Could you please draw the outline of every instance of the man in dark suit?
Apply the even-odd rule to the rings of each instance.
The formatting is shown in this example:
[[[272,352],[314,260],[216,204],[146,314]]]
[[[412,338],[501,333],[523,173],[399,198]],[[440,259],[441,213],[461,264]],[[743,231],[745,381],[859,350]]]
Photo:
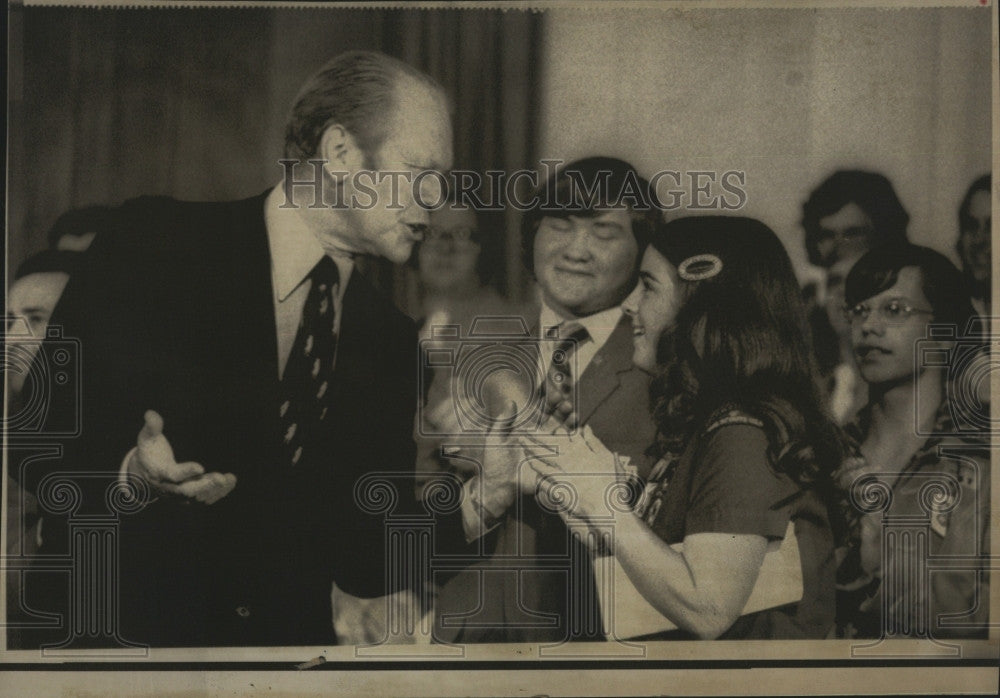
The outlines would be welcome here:
[[[301,88],[286,131],[285,158],[302,163],[275,188],[247,200],[223,203],[189,203],[151,196],[126,203],[94,243],[81,270],[73,277],[51,322],[81,341],[81,435],[64,443],[64,458],[24,467],[23,476],[47,507],[44,553],[70,554],[85,515],[114,518],[118,543],[96,561],[101,580],[120,567],[116,583],[87,582],[90,598],[108,592],[118,605],[92,607],[68,641],[159,646],[318,645],[378,639],[335,634],[331,614],[331,588],[342,600],[388,594],[384,522],[375,497],[357,485],[366,474],[411,472],[414,459],[412,428],[417,395],[415,327],[353,268],[356,255],[377,255],[402,264],[421,237],[439,178],[424,177],[422,191],[409,186],[417,172],[448,170],[452,159],[450,115],[442,89],[422,72],[380,53],[352,52],[335,57]],[[66,596],[65,576],[36,572],[34,610],[71,612],[74,624],[81,608],[51,606],[53,597]],[[61,506],[60,482],[80,491],[78,507]],[[408,511],[412,480],[397,487],[396,511]],[[76,407],[68,400],[51,406],[52,418]],[[65,627],[49,640],[65,640]],[[325,160],[322,170],[304,161]]]
[[[627,457],[642,475],[647,473],[645,452],[656,436],[648,401],[649,375],[632,365],[632,326],[619,306],[636,286],[640,258],[661,214],[654,191],[629,163],[609,157],[592,157],[567,164],[534,193],[534,207],[525,214],[522,224],[524,260],[537,279],[540,294],[538,314],[528,323],[538,337],[543,370],[551,375],[559,338],[574,337],[571,360],[562,362],[576,372],[561,378],[568,410],[558,409],[559,398],[549,400],[556,414],[579,426],[587,425],[610,450]],[[595,639],[601,636],[599,609],[594,599],[590,552],[570,535],[561,518],[538,505],[528,486],[523,494],[515,471],[490,458],[484,458],[481,485],[473,480],[467,486],[470,491],[480,489],[486,527],[500,525],[486,540],[494,545],[492,558],[455,577],[439,594],[437,637],[461,642],[519,642]],[[467,615],[464,625],[455,619]]]

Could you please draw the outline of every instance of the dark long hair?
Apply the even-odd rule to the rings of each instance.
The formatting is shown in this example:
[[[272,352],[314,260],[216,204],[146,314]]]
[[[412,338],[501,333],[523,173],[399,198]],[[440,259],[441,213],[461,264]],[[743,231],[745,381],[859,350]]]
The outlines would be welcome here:
[[[681,451],[719,410],[735,408],[754,416],[765,424],[773,467],[804,487],[827,481],[844,456],[843,435],[825,412],[817,382],[802,298],[788,255],[775,234],[761,222],[744,217],[708,216],[683,218],[664,224],[650,245],[677,267],[683,300],[673,329],[662,336],[658,346],[659,375],[653,381],[651,394],[658,431],[656,455]],[[708,276],[716,261],[722,262],[718,273]],[[701,254],[706,256],[701,265],[690,261]],[[691,280],[702,272],[706,278]]]

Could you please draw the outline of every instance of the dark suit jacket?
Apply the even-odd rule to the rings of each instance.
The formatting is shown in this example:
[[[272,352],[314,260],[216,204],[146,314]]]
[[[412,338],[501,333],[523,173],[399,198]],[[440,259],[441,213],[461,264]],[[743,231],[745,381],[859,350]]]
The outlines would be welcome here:
[[[416,400],[416,335],[412,322],[376,292],[355,269],[345,291],[325,457],[296,468],[283,464],[279,455],[279,383],[269,248],[263,215],[264,194],[247,200],[227,203],[184,203],[164,198],[142,198],[123,205],[116,228],[96,238],[83,270],[72,278],[52,320],[82,342],[82,436],[64,443],[66,456],[56,467],[76,473],[116,470],[135,441],[146,409],[159,410],[178,461],[195,460],[208,471],[231,472],[239,478],[234,492],[208,507],[163,498],[137,513],[119,517],[121,637],[154,646],[331,644],[336,641],[331,625],[330,582],[359,597],[385,594],[385,528],[380,513],[365,513],[354,500],[357,479],[377,471],[413,471],[412,427]],[[49,553],[66,545],[67,532],[49,515],[45,538]],[[87,491],[80,512],[108,513],[99,490]],[[54,467],[44,463],[26,473],[33,486]],[[401,510],[411,503],[413,482],[399,486]],[[53,405],[53,413],[73,406]]]
[[[539,642],[600,638],[599,606],[592,591],[594,581],[588,553],[582,543],[573,538],[559,516],[544,511],[532,497],[520,497],[508,511],[504,523],[492,533],[486,547],[494,552],[491,557],[452,579],[440,592],[435,634],[440,640],[464,642]],[[633,349],[631,320],[623,316],[608,340],[592,360],[575,385],[580,423],[588,426],[610,450],[629,457],[643,475],[648,474],[645,451],[653,442],[656,433],[649,409],[649,375],[632,364]],[[541,569],[554,565],[563,569]]]

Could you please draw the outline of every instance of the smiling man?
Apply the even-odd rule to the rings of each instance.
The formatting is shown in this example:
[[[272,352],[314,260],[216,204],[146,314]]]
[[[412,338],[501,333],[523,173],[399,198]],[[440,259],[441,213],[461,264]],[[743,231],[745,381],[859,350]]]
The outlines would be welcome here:
[[[302,164],[275,188],[243,201],[193,203],[153,196],[128,202],[115,212],[113,227],[95,240],[78,275],[74,275],[52,320],[81,345],[83,435],[65,443],[65,457],[25,469],[29,486],[36,487],[54,470],[82,489],[82,508],[108,516],[103,492],[120,477],[136,476],[141,496],[117,528],[120,574],[103,593],[117,593],[119,626],[109,609],[94,644],[142,643],[157,646],[314,645],[378,640],[343,634],[331,621],[331,587],[353,597],[378,597],[388,592],[383,520],[357,502],[356,482],[368,473],[414,469],[412,430],[416,399],[416,327],[353,268],[358,254],[405,262],[428,222],[428,194],[393,184],[428,170],[448,170],[453,156],[448,100],[434,80],[397,60],[372,51],[339,54],[311,78],[298,94],[286,131],[285,156]],[[58,610],[66,601],[66,582],[55,574],[48,599],[41,581],[33,609]],[[70,534],[53,510],[43,553],[66,553]],[[375,193],[360,191],[366,173]],[[329,202],[354,200],[365,205],[333,206]],[[306,161],[325,160],[322,171],[307,166]],[[52,405],[53,416],[76,406]],[[317,182],[303,182],[306,173],[316,173]],[[313,193],[328,204],[313,206]]]
[[[633,366],[632,324],[620,307],[638,281],[638,263],[662,213],[653,190],[629,163],[611,157],[591,157],[568,164],[534,193],[535,206],[521,221],[524,262],[537,278],[540,309],[528,323],[539,340],[539,352],[546,375],[546,400],[556,416],[572,425],[589,425],[608,448],[626,457],[644,473],[645,451],[655,434],[648,403],[648,374]],[[601,631],[589,551],[570,536],[560,517],[544,509],[530,496],[519,496],[517,483],[484,471],[483,508],[488,524],[499,522],[493,560],[502,560],[507,571],[491,570],[489,562],[452,580],[439,597],[442,614],[468,614],[482,604],[456,638],[462,642],[522,642],[597,638]],[[572,560],[570,571],[550,569],[553,556]],[[451,637],[447,628],[438,628],[438,636]],[[563,339],[576,340],[563,348]]]

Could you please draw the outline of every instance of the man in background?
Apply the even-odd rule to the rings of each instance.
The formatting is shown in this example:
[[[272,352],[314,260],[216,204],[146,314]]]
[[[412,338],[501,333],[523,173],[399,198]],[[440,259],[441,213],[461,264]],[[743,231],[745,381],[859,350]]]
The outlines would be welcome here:
[[[644,453],[656,436],[648,401],[648,375],[632,365],[633,346],[631,322],[619,306],[636,286],[640,259],[661,215],[654,191],[629,163],[610,157],[589,157],[566,165],[534,193],[533,208],[525,213],[522,223],[523,259],[538,283],[539,304],[527,323],[538,342],[548,408],[571,427],[588,425],[608,448],[626,457],[643,475],[648,471]],[[481,481],[482,507],[486,527],[496,527],[487,540],[494,545],[492,558],[461,574],[444,587],[439,598],[439,620],[451,614],[467,614],[466,624],[456,632],[447,621],[434,631],[437,637],[462,642],[529,642],[600,638],[602,633],[589,551],[570,535],[559,516],[542,508],[531,495],[521,495],[515,473],[492,469],[486,457],[483,472],[470,480],[469,488],[475,492]],[[554,556],[570,561],[571,570],[544,569]],[[506,569],[491,569],[493,562]]]
[[[6,297],[4,352],[5,429],[18,430],[44,399],[45,385],[35,383],[45,378],[31,373],[31,365],[46,334],[53,311],[79,259],[77,252],[46,250],[29,257],[18,267]],[[18,478],[8,474],[5,484],[6,502],[7,556],[31,556],[37,552],[41,538],[41,522],[36,498],[18,485]],[[7,573],[8,624],[13,625],[26,619],[20,605],[21,575],[17,570]],[[15,467],[15,460],[10,459],[9,467]]]
[[[803,206],[802,225],[809,262],[825,271],[823,281],[804,288],[818,366],[824,380],[831,412],[838,424],[847,421],[867,400],[867,387],[857,370],[850,345],[850,330],[843,316],[843,283],[853,264],[868,250],[887,244],[898,244],[906,241],[909,218],[890,181],[880,173],[855,170],[840,170],[833,173],[811,192]]]

